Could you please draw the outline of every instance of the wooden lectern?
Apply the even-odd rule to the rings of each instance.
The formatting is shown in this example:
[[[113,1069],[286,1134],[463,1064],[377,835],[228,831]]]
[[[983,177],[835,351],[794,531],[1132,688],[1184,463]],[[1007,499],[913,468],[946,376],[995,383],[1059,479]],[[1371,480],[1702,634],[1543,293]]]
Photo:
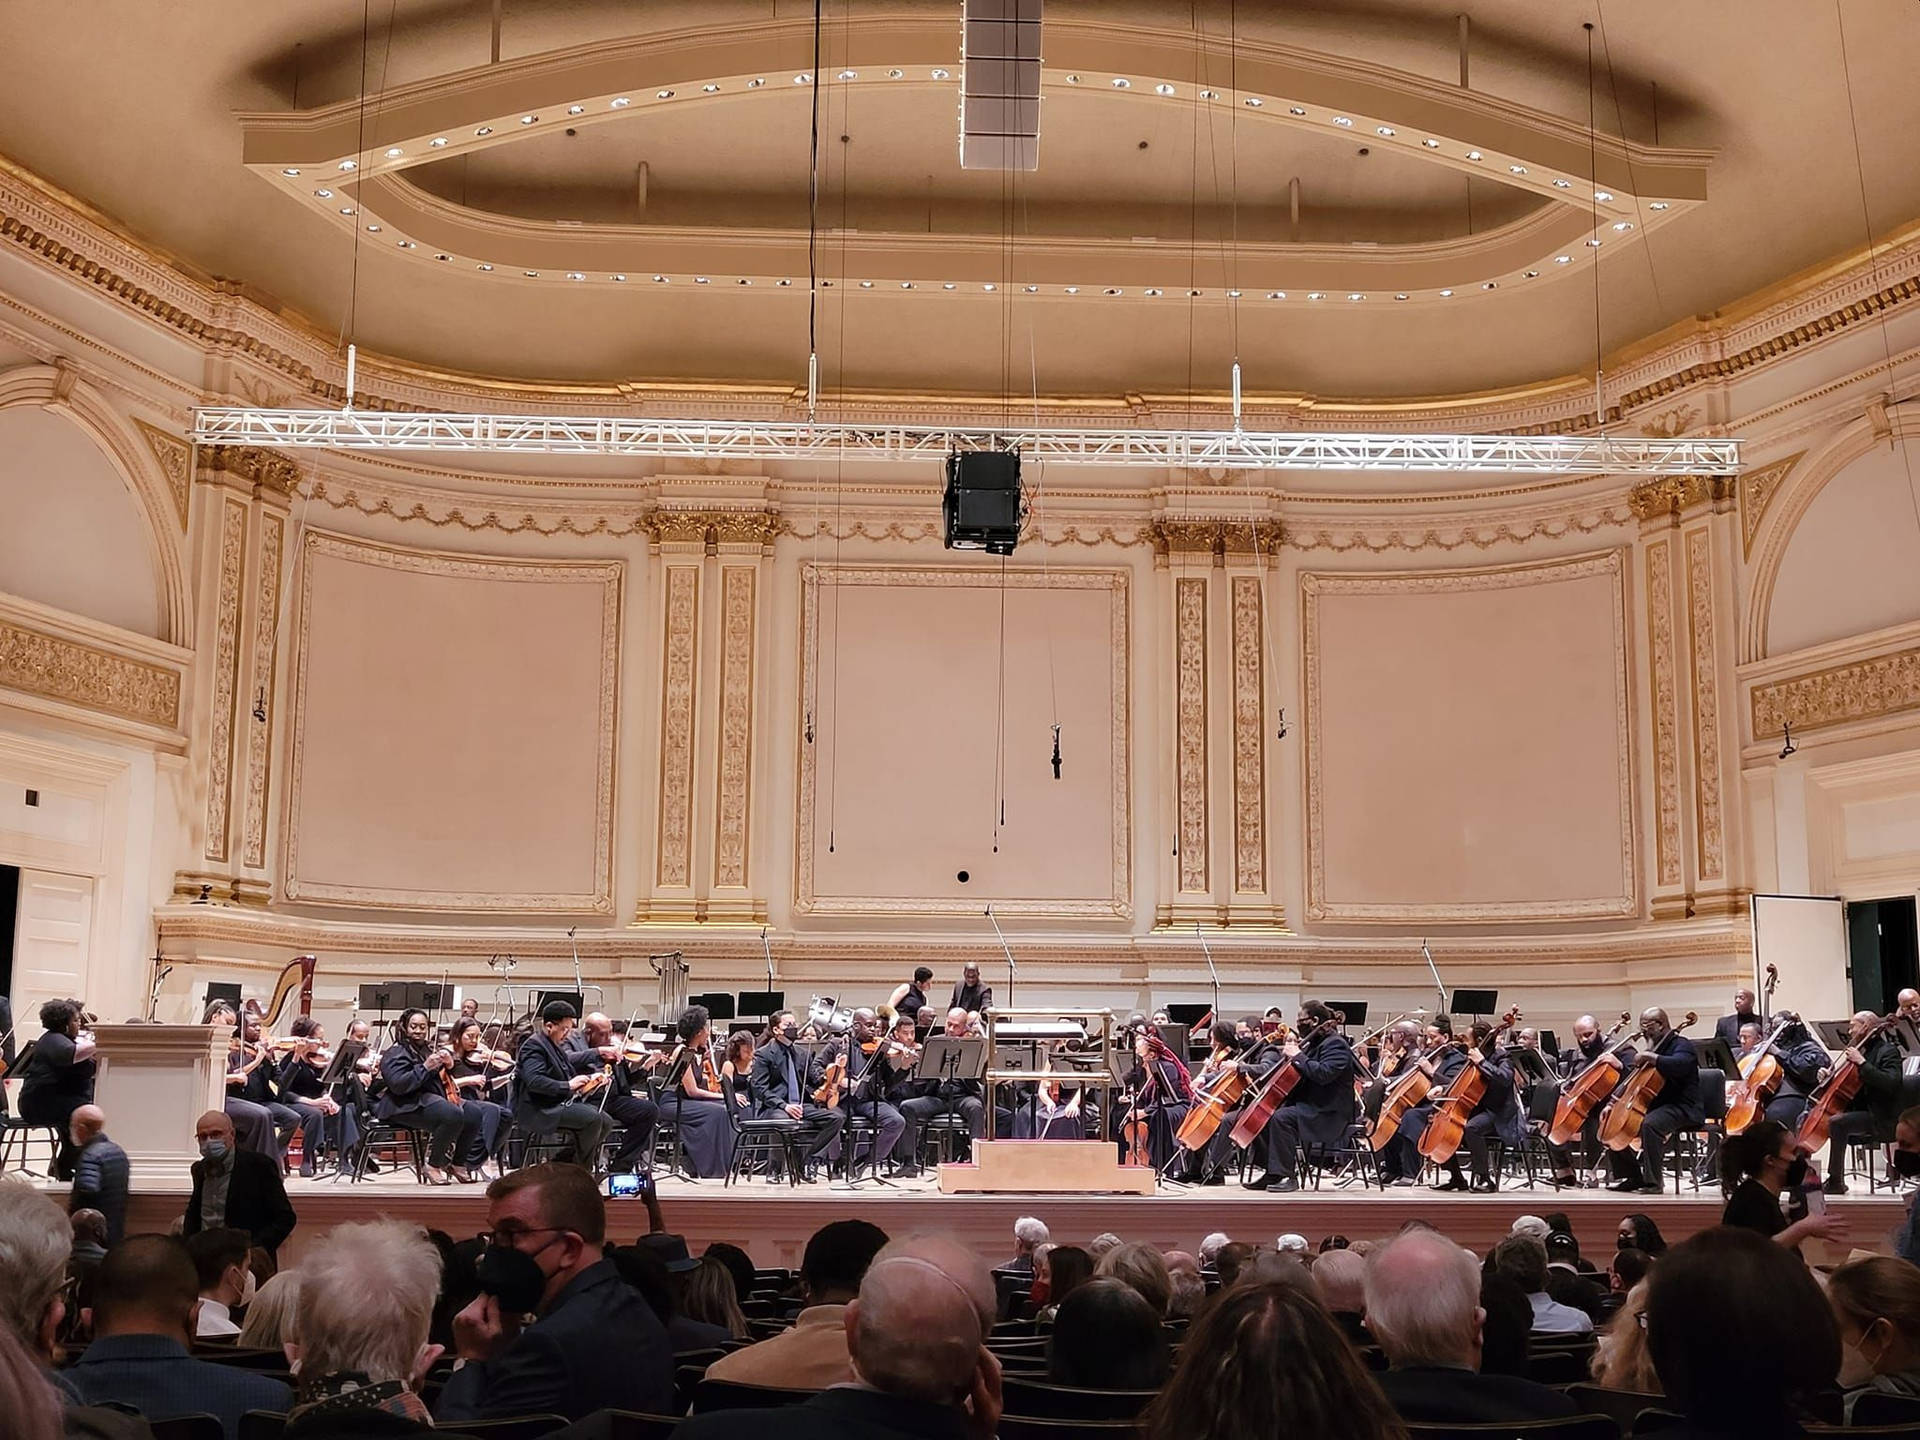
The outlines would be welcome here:
[[[92,1027],[96,1042],[95,1102],[105,1112],[107,1132],[127,1152],[136,1184],[186,1183],[191,1164],[199,1158],[193,1129],[200,1114],[224,1108],[231,1025],[102,1024]]]

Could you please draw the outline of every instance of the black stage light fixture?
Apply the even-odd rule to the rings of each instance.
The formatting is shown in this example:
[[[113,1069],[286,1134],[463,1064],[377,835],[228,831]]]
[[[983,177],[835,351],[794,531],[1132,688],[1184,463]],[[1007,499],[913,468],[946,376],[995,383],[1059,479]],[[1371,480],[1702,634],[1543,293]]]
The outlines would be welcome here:
[[[1002,557],[1013,553],[1018,542],[1022,510],[1019,454],[1014,451],[958,451],[948,455],[943,505],[944,541],[946,548],[980,549]]]

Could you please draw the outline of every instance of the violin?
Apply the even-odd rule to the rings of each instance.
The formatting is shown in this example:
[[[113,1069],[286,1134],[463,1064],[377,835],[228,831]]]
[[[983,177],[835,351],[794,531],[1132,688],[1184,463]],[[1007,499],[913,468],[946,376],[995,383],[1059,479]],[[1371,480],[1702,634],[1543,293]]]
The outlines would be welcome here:
[[[1640,1131],[1647,1111],[1657,1098],[1665,1082],[1656,1063],[1637,1068],[1602,1112],[1596,1135],[1602,1144],[1614,1151],[1640,1148]],[[1697,1012],[1689,1011],[1671,1033],[1678,1034],[1697,1022]]]
[[[1738,1062],[1739,1079],[1729,1088],[1724,1126],[1728,1136],[1741,1134],[1763,1113],[1784,1080],[1784,1070],[1776,1052],[1776,1046],[1787,1029],[1799,1023],[1798,1017],[1784,1012],[1763,1044]]]
[[[1548,1134],[1550,1143],[1565,1146],[1580,1134],[1593,1110],[1612,1096],[1625,1069],[1619,1053],[1634,1037],[1622,1033],[1631,1022],[1630,1012],[1623,1011],[1617,1024],[1607,1034],[1602,1052],[1568,1081],[1559,1098]]]
[[[1463,1141],[1467,1122],[1485,1094],[1486,1078],[1479,1063],[1470,1063],[1461,1069],[1436,1103],[1431,1117],[1419,1143],[1419,1152],[1426,1159],[1441,1165],[1454,1157]],[[1520,1009],[1514,1006],[1495,1025],[1484,1042],[1489,1048],[1522,1017]]]
[[[1826,1147],[1833,1119],[1847,1110],[1860,1088],[1862,1067],[1850,1059],[1843,1059],[1817,1090],[1802,1120],[1796,1136],[1796,1144],[1811,1153]],[[1850,1044],[1849,1049],[1860,1050],[1875,1036],[1896,1022],[1900,1015],[1898,1010],[1878,1020]]]
[[[811,1093],[814,1102],[830,1109],[838,1106],[846,1083],[848,1066],[845,1052],[830,1060],[825,1068],[822,1084]]]
[[[1244,1147],[1251,1144],[1264,1128],[1274,1112],[1297,1084],[1301,1075],[1296,1056],[1285,1056],[1258,1083],[1258,1090],[1244,1108],[1229,1138],[1233,1145]],[[1303,1051],[1323,1034],[1345,1025],[1345,1016],[1336,1010],[1329,1018],[1318,1022],[1297,1039]],[[1281,1025],[1282,1036],[1286,1035],[1286,1027]]]

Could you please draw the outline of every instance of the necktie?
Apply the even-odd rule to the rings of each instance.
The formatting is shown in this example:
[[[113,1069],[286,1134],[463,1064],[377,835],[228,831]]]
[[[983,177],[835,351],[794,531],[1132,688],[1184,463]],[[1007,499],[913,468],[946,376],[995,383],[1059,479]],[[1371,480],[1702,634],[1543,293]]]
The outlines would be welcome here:
[[[796,1073],[792,1046],[782,1045],[789,1102],[797,1104],[802,1103],[802,1092]]]

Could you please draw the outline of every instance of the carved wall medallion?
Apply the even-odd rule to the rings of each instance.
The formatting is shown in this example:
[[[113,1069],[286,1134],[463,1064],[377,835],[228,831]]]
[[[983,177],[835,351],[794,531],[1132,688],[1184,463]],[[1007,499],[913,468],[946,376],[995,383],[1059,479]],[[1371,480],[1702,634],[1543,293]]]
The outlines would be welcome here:
[[[691,565],[671,565],[665,571],[659,836],[656,875],[659,886],[687,887],[691,884],[692,803],[699,568]]]
[[[1752,733],[1756,738],[1780,736],[1784,723],[1791,722],[1796,733],[1920,709],[1920,647],[1911,647],[1897,652],[1754,686],[1749,697]]]
[[[1793,455],[1745,473],[1739,477],[1738,496],[1743,542],[1743,555],[1750,558],[1755,539],[1769,504],[1806,451],[1802,450]]]
[[[1176,704],[1175,727],[1175,768],[1178,889],[1183,893],[1204,894],[1209,892],[1206,633],[1207,580],[1195,577],[1178,577],[1175,582]]]
[[[264,721],[249,709],[246,725],[246,753],[242,863],[257,868],[265,866],[272,720],[275,710],[275,664],[282,585],[284,518],[270,511],[263,511],[257,572],[254,637],[249,694],[256,697],[268,716]]]
[[[752,565],[723,567],[721,612],[720,732],[714,886],[746,887],[748,874],[751,761],[752,750],[757,569]]]
[[[1697,857],[1701,881],[1721,880],[1724,873],[1724,843],[1720,775],[1720,741],[1710,538],[1707,529],[1697,529],[1686,537],[1686,569],[1691,645],[1695,756]]]
[[[1242,893],[1263,893],[1267,888],[1265,809],[1263,599],[1258,577],[1236,576],[1232,580],[1233,740],[1234,746],[1235,890]]]
[[[204,856],[211,861],[225,861],[229,852],[229,820],[233,759],[233,740],[238,678],[238,638],[247,514],[247,504],[231,497],[223,503],[213,655],[213,689],[208,736],[208,784]]]
[[[188,442],[137,419],[135,423],[152,452],[166,479],[176,518],[183,535],[187,530],[191,474],[191,447]]]
[[[147,725],[177,730],[180,720],[180,674],[175,670],[127,657],[13,621],[0,619],[0,687],[73,705]]]
[[[1656,828],[1656,881],[1661,886],[1676,886],[1682,882],[1681,862],[1677,693],[1675,647],[1673,623],[1673,580],[1671,551],[1664,539],[1650,546],[1646,552],[1654,749]]]

